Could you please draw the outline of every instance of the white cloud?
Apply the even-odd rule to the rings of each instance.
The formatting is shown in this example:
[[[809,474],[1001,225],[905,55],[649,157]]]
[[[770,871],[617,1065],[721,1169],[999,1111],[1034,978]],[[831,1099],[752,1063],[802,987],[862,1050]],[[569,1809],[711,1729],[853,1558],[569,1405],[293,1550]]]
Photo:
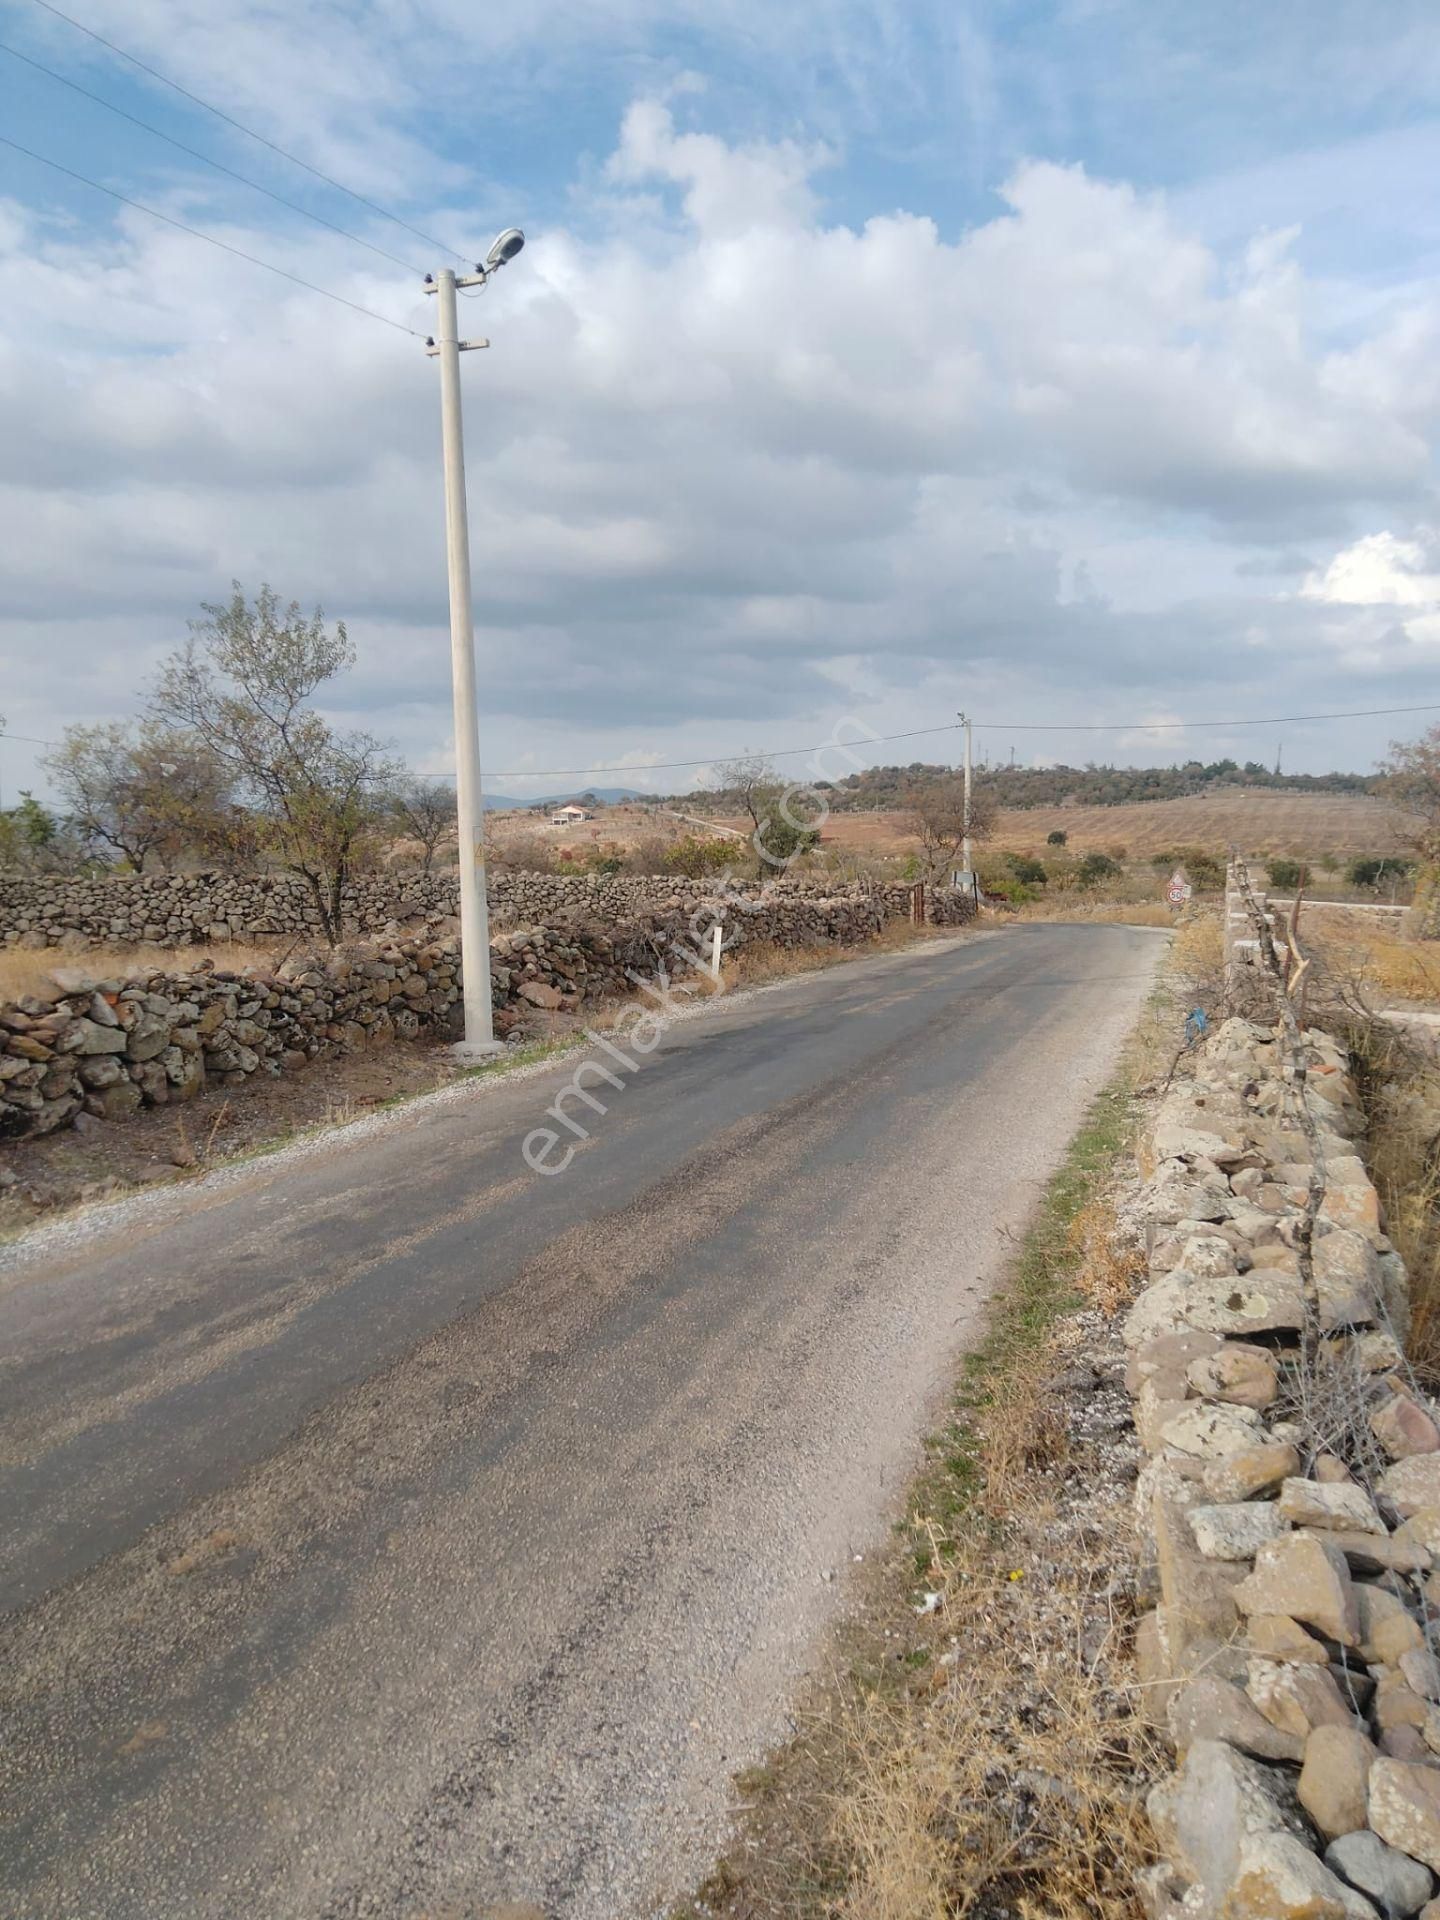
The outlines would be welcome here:
[[[1335,555],[1324,571],[1310,574],[1301,590],[1306,597],[1333,605],[1431,607],[1440,604],[1440,539],[1402,539],[1387,530],[1365,536]]]
[[[1429,608],[1434,582],[1399,540],[1382,556],[1360,541],[1299,595],[1283,596],[1262,566],[1336,548],[1381,510],[1419,521],[1428,510],[1431,388],[1389,377],[1387,355],[1419,352],[1436,325],[1433,304],[1341,345],[1311,336],[1308,287],[1287,234],[1260,232],[1234,261],[1211,252],[1162,198],[1044,162],[1017,168],[997,214],[950,243],[927,217],[890,211],[854,228],[825,221],[813,196],[824,150],[791,140],[730,142],[680,127],[692,96],[632,106],[602,190],[636,215],[597,240],[579,200],[572,228],[543,232],[465,318],[494,348],[466,359],[471,502],[486,715],[506,728],[505,764],[572,764],[577,739],[599,760],[651,764],[826,714],[858,695],[897,721],[972,701],[978,678],[1016,719],[1039,702],[1060,713],[1078,688],[1116,718],[1174,710],[1180,685],[1211,706],[1243,705],[1304,655],[1337,693],[1361,675],[1412,671],[1356,586],[1384,573],[1392,606]],[[234,575],[346,615],[362,651],[350,697],[432,769],[449,724],[435,373],[419,344],[129,215],[107,239],[0,207],[0,494],[12,555],[0,668],[27,681],[51,728],[135,701],[152,662]],[[234,242],[421,330],[429,318],[418,290],[352,267],[341,245],[227,228]]]

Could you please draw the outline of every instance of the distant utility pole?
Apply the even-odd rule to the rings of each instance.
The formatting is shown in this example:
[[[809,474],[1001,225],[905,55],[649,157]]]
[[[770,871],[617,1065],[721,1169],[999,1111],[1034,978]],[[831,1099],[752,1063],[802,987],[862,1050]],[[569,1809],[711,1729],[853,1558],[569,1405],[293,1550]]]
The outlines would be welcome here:
[[[971,721],[963,711],[957,715],[964,731],[964,783],[962,861],[963,865],[962,886],[971,891],[975,891],[972,849],[972,782],[973,774]]]
[[[456,289],[485,285],[493,273],[516,256],[525,243],[522,232],[513,228],[501,234],[473,275],[458,276],[449,268],[426,278],[426,290],[438,297],[438,333],[427,341],[426,352],[440,360],[448,574],[452,654],[464,1038],[455,1051],[461,1058],[479,1058],[502,1050],[494,1037],[491,986],[489,924],[483,837],[483,795],[479,754],[472,599],[459,360],[460,352],[488,347],[488,340],[461,341],[458,337]]]

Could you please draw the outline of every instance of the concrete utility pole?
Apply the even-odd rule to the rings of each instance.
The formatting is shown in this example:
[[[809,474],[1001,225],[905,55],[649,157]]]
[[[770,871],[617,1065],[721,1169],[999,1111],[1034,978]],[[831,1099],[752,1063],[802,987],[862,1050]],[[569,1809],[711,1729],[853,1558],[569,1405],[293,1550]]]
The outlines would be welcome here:
[[[525,241],[517,228],[502,234],[473,275],[458,276],[447,267],[425,285],[438,299],[438,333],[427,342],[426,352],[440,360],[448,574],[452,656],[464,1037],[455,1052],[462,1058],[481,1058],[503,1050],[494,1037],[490,966],[490,945],[483,835],[483,796],[479,754],[472,603],[459,353],[489,346],[488,340],[460,341],[458,335],[456,288],[484,285],[494,271],[518,254]]]
[[[962,886],[973,893],[975,889],[971,834],[972,812],[972,724],[964,711],[957,714],[964,731],[964,780],[962,860],[963,864]]]

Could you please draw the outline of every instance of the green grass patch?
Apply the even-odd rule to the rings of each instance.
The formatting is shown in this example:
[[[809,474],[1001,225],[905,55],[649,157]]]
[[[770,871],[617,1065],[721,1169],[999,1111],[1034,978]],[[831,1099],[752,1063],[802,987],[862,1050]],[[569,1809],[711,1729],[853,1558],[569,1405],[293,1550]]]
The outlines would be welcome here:
[[[981,1485],[981,1443],[975,1416],[1001,1399],[1016,1371],[1040,1349],[1057,1321],[1082,1303],[1075,1283],[1082,1256],[1071,1233],[1078,1215],[1105,1186],[1136,1135],[1136,1111],[1129,1072],[1124,1072],[1093,1099],[1059,1167],[1051,1178],[1012,1261],[1007,1281],[992,1305],[989,1330],[980,1344],[964,1356],[950,1419],[924,1443],[929,1460],[911,1491],[908,1511],[939,1522],[947,1536],[975,1499]],[[917,1578],[923,1576],[935,1549],[930,1535],[907,1521]],[[952,1550],[942,1535],[941,1552]]]

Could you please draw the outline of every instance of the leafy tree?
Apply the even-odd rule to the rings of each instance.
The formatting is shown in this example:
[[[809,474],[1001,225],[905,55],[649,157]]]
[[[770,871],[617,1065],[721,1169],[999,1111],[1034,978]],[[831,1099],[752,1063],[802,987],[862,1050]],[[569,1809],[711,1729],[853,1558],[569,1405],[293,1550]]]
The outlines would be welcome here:
[[[1107,854],[1099,851],[1091,851],[1083,856],[1078,871],[1079,884],[1083,887],[1093,887],[1105,880],[1119,876],[1123,870],[1120,863]]]
[[[1440,862],[1440,725],[1435,725],[1414,742],[1394,743],[1382,768],[1383,791],[1407,816],[1408,839],[1426,863]]]
[[[390,811],[393,825],[402,836],[419,842],[422,850],[422,871],[430,873],[440,842],[456,828],[457,807],[454,789],[445,783],[416,779],[402,782],[390,796]]]
[[[1308,870],[1304,864],[1291,858],[1278,857],[1268,861],[1266,867],[1267,877],[1272,886],[1283,891],[1292,892],[1306,884],[1308,879]]]
[[[224,806],[228,781],[223,766],[199,742],[154,722],[114,722],[66,727],[60,745],[42,761],[53,780],[75,829],[88,844],[105,848],[140,873],[153,863],[167,870],[185,849],[206,843]]]
[[[333,944],[342,936],[344,890],[400,771],[370,734],[338,731],[310,704],[318,691],[355,660],[343,622],[328,632],[320,609],[307,618],[295,602],[284,608],[268,585],[262,586],[252,607],[237,581],[227,604],[205,605],[206,620],[191,623],[191,638],[161,669],[153,698],[154,719],[201,744],[225,768],[259,851],[302,879],[310,891],[324,935]]]
[[[752,827],[750,843],[756,857],[758,871],[763,875],[766,869],[780,870],[819,844],[819,829],[807,818],[803,803],[807,789],[784,785],[772,764],[762,755],[749,755],[719,767],[721,796],[749,817]]]
[[[1348,882],[1356,888],[1379,891],[1383,886],[1400,884],[1409,878],[1415,870],[1416,861],[1400,856],[1363,856],[1353,859],[1347,866],[1345,876]]]
[[[1068,843],[1068,835],[1065,829],[1053,829],[1047,835],[1046,844],[1053,847],[1064,848]]]
[[[62,837],[60,823],[29,791],[22,789],[19,804],[10,810],[0,810],[0,865],[25,869],[44,869],[60,863],[56,857],[60,849]]]
[[[966,834],[966,819],[963,778],[952,774],[944,778],[915,784],[902,796],[909,827],[919,841],[918,877],[933,885],[959,866]],[[972,842],[982,842],[993,832],[997,811],[987,787],[972,786],[969,832]]]

